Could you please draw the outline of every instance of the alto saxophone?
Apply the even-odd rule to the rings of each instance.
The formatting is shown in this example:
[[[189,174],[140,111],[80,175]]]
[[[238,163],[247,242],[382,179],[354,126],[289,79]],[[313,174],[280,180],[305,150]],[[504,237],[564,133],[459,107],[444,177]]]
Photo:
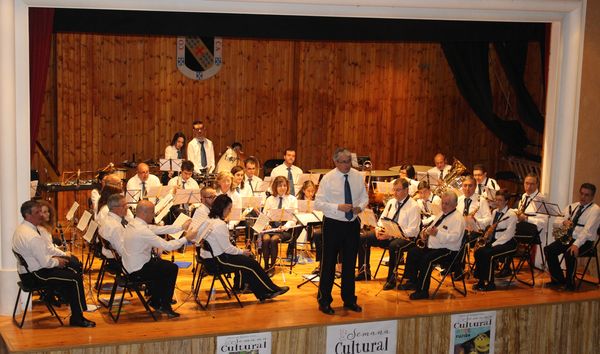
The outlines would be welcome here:
[[[416,247],[421,248],[425,248],[427,244],[427,240],[429,236],[429,235],[427,232],[429,228],[430,227],[426,227],[420,232],[415,242]]]
[[[571,226],[567,226],[563,225],[557,228],[554,228],[552,233],[553,237],[555,240],[560,242],[565,245],[567,245],[571,243],[573,239],[572,232],[570,232],[575,226],[575,224],[571,223]],[[567,220],[571,221],[571,215],[572,213],[571,206],[569,206],[569,217]]]
[[[475,243],[474,250],[476,251],[480,248],[485,247],[494,233],[499,223],[508,219],[508,216],[507,216],[503,218],[494,223],[488,227],[483,235],[477,239],[477,242]]]

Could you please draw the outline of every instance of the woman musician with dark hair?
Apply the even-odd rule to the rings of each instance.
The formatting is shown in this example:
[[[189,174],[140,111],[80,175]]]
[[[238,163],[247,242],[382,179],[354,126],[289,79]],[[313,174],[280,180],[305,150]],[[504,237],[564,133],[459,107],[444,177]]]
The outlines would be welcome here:
[[[496,192],[495,198],[497,207],[492,214],[492,223],[477,242],[475,253],[475,277],[479,279],[478,283],[474,284],[473,290],[488,291],[495,290],[493,261],[501,258],[514,252],[517,247],[517,243],[514,237],[518,219],[516,213],[508,207],[508,201],[510,194],[507,189],[501,189]]]

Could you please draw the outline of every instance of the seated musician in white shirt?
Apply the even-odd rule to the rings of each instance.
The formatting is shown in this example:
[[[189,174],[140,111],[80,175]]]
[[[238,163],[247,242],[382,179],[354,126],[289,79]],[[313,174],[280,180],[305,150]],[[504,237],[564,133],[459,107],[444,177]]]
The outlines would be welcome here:
[[[501,258],[516,251],[517,243],[514,239],[517,221],[517,217],[515,212],[508,208],[508,201],[510,197],[510,193],[505,189],[500,189],[495,195],[496,203],[497,207],[492,214],[492,223],[483,235],[483,239],[479,240],[474,253],[475,259],[475,277],[479,279],[478,283],[474,284],[473,289],[481,291],[489,291],[497,289],[494,282],[494,260]],[[484,242],[485,239],[485,246],[479,244]]]
[[[242,197],[254,196],[252,191],[251,188],[247,188],[245,178],[245,173],[244,169],[240,166],[234,166],[230,171],[233,176],[232,184],[231,189],[235,191]]]
[[[172,309],[171,304],[178,272],[178,266],[171,262],[152,256],[152,249],[160,249],[168,251],[177,249],[184,245],[189,240],[193,240],[197,234],[195,230],[190,230],[183,238],[167,241],[156,235],[154,231],[150,229],[148,225],[154,219],[154,203],[143,199],[137,206],[135,219],[129,222],[123,234],[122,257],[123,266],[132,276],[136,276],[149,281],[151,297],[149,304],[159,312],[164,313],[170,318],[179,317],[179,314]],[[181,226],[172,225],[164,228],[163,233],[175,233],[187,229],[192,220],[188,220]]]
[[[140,163],[137,167],[137,174],[129,179],[127,183],[127,191],[140,190],[140,199],[148,198],[147,197],[148,188],[152,186],[161,186],[160,180],[157,176],[150,174],[149,170],[149,166],[145,163]]]
[[[408,193],[409,187],[409,180],[402,178],[398,178],[393,185],[394,197],[388,201],[378,221],[378,227],[374,236],[368,236],[361,239],[362,244],[359,248],[359,263],[361,258],[365,259],[369,263],[370,247],[372,245],[383,247],[389,248],[389,258],[387,279],[383,289],[388,290],[394,289],[396,285],[396,267],[403,253],[414,245],[414,240],[418,234],[420,223],[420,210],[416,201],[410,197]],[[391,237],[386,231],[381,222],[385,219],[390,220],[397,223],[404,237]]]
[[[479,199],[475,193],[475,179],[471,176],[466,176],[463,181],[461,189],[462,189],[463,195],[458,198],[457,211],[464,216],[466,224],[466,229],[469,234],[469,240],[473,238],[473,233],[478,233],[482,232],[485,226],[489,225],[491,218],[491,214],[489,205],[486,199]]]
[[[303,172],[302,169],[294,165],[296,157],[296,151],[292,148],[287,148],[284,153],[284,163],[280,165],[275,167],[271,172],[270,176],[273,178],[280,176],[286,177],[289,182],[290,186],[290,194],[296,197],[297,191],[296,185],[299,181],[300,176]]]
[[[416,290],[409,295],[411,300],[425,299],[429,297],[430,276],[433,270],[433,265],[446,257],[448,259],[454,257],[460,249],[465,227],[465,221],[463,217],[456,208],[457,204],[457,195],[452,191],[446,191],[442,197],[442,208],[443,214],[436,218],[432,225],[422,231],[420,237],[424,238],[426,245],[424,248],[414,247],[408,251],[405,270],[405,277],[409,281],[405,284],[401,284],[398,289],[407,290]]]
[[[473,176],[476,182],[476,186],[475,193],[480,196],[484,196],[484,195],[488,189],[499,190],[500,187],[497,181],[492,178],[488,177],[486,167],[482,164],[475,164],[473,167]]]
[[[551,281],[545,285],[551,287],[565,287],[565,289],[571,291],[575,290],[575,275],[577,267],[577,257],[588,252],[593,251],[594,244],[598,237],[598,230],[600,222],[600,207],[594,201],[596,190],[596,186],[590,183],[583,183],[580,188],[579,193],[579,202],[570,204],[563,209],[563,217],[556,218],[554,225],[555,230],[559,228],[561,232],[556,235],[562,235],[562,239],[557,239],[553,242],[544,248],[547,263],[551,277]],[[559,260],[561,255],[564,255],[564,259],[566,266],[566,275],[564,274]]]
[[[180,175],[172,178],[168,181],[168,186],[174,188],[173,192],[175,193],[177,189],[190,190],[195,189],[199,189],[199,185],[192,177],[194,169],[194,164],[188,160],[184,160],[181,165],[181,171]],[[180,212],[184,212],[188,215],[192,215],[193,209],[199,206],[199,202],[194,204],[182,204],[178,206],[173,206],[178,210],[173,212],[178,215]]]
[[[420,181],[418,187],[418,197],[417,202],[419,207],[421,211],[421,216],[422,226],[426,227],[430,225],[433,221],[436,216],[438,216],[441,211],[441,198],[438,196],[432,193],[429,183],[426,181]]]
[[[446,157],[441,153],[437,153],[434,157],[434,164],[435,166],[427,171],[430,183],[433,185],[437,185],[437,181],[441,181],[449,172],[452,166],[447,164]]]

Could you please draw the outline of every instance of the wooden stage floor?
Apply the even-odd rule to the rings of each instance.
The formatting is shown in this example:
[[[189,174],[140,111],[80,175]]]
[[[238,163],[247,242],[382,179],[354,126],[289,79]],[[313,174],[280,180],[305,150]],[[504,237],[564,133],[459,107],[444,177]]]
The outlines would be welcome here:
[[[288,268],[281,268],[273,278],[276,284],[290,286],[291,290],[286,294],[266,303],[259,303],[252,294],[241,295],[244,307],[240,309],[234,299],[229,300],[218,285],[216,297],[207,310],[201,310],[190,295],[191,281],[191,268],[180,270],[176,293],[178,303],[174,306],[181,315],[178,319],[168,320],[164,315],[155,323],[135,298],[126,306],[118,323],[113,323],[104,307],[85,316],[97,323],[97,327],[92,329],[60,327],[57,320],[51,317],[41,302],[34,305],[33,317],[29,313],[22,330],[16,327],[9,316],[0,316],[0,331],[8,352],[46,351],[69,348],[96,347],[109,344],[139,343],[239,333],[319,326],[352,322],[360,322],[476,311],[532,306],[543,304],[571,302],[600,298],[600,290],[594,286],[584,283],[581,290],[574,293],[543,288],[542,284],[550,279],[548,274],[536,271],[536,285],[533,289],[516,281],[507,289],[502,280],[497,280],[498,290],[486,293],[471,291],[472,278],[467,281],[468,296],[464,297],[453,290],[449,279],[441,288],[436,299],[413,301],[409,300],[407,291],[381,291],[388,267],[382,267],[376,280],[357,282],[358,303],[364,308],[362,314],[343,310],[338,288],[334,287],[334,301],[332,305],[336,311],[335,316],[327,316],[318,311],[316,300],[317,288],[309,283],[298,289],[297,285],[303,281],[302,274],[308,274],[315,267],[314,263],[296,265],[291,275]],[[381,253],[381,249],[373,248],[371,270],[375,269]],[[210,282],[208,277],[203,283],[201,299],[205,300]],[[176,260],[191,261],[192,253],[190,249],[185,255],[177,254]],[[63,306],[58,310],[60,315],[67,317],[70,311]],[[95,295],[88,292],[88,303],[96,304]],[[85,283],[89,290],[89,277]],[[522,277],[528,275],[524,270]],[[94,271],[92,279],[97,275]]]

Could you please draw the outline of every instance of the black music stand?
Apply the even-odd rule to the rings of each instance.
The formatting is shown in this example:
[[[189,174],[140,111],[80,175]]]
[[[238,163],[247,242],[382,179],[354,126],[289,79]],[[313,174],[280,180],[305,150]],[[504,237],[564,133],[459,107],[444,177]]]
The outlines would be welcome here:
[[[549,244],[548,243],[548,237],[550,225],[550,217],[560,217],[564,216],[561,211],[560,207],[555,203],[548,202],[541,200],[535,200],[531,200],[536,210],[535,213],[547,216],[546,226],[545,245]],[[542,270],[545,270],[546,266],[544,256],[543,249],[540,250],[542,257]],[[544,243],[540,238],[540,249]]]

